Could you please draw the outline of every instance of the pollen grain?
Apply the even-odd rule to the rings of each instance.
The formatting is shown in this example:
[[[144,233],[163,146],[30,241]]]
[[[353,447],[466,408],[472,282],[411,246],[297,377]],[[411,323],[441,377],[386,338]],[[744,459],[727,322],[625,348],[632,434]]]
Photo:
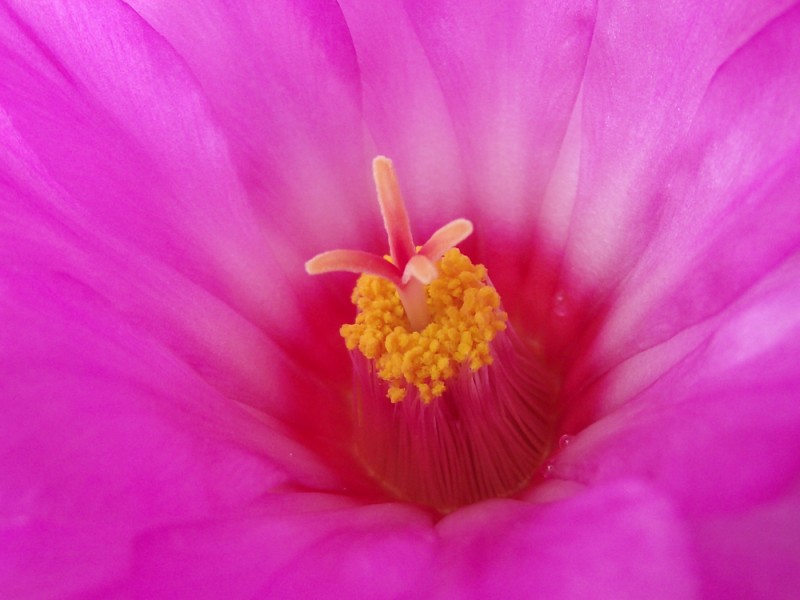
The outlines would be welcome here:
[[[374,362],[379,377],[389,383],[387,396],[394,404],[406,398],[409,386],[416,388],[421,401],[426,404],[445,393],[448,380],[456,375],[461,367],[467,365],[473,372],[492,363],[490,344],[497,334],[506,328],[507,315],[500,307],[500,296],[488,281],[485,266],[474,264],[457,249],[447,251],[437,265],[439,276],[426,286],[427,302],[432,321],[419,332],[410,327],[394,283],[373,275],[361,275],[352,294],[352,302],[359,308],[355,323],[342,325],[340,332],[349,350],[357,350]]]

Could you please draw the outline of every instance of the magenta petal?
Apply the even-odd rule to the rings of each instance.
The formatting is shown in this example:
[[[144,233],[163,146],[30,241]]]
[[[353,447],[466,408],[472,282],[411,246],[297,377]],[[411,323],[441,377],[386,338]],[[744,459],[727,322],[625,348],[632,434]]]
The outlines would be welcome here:
[[[274,245],[294,245],[303,249],[300,262],[321,251],[346,245],[365,224],[379,224],[379,218],[370,219],[368,210],[352,211],[358,201],[367,209],[373,206],[374,194],[367,168],[372,157],[364,152],[359,69],[348,29],[337,3],[332,0],[304,0],[294,3],[247,0],[233,4],[211,0],[195,3],[132,0],[128,3],[165,37],[185,61],[207,95],[222,128],[226,132],[235,164],[260,218],[266,222]]]
[[[301,598],[319,596],[349,598],[390,598],[413,597],[428,573],[435,538],[427,516],[403,505],[384,505],[357,507],[332,497],[319,497],[294,494],[272,501],[265,512],[217,522],[204,522],[168,528],[142,537],[137,543],[134,560],[135,577],[140,596],[150,598]]]
[[[326,391],[250,322],[218,298],[160,262],[109,240],[98,240],[95,232],[74,224],[65,226],[57,208],[68,203],[48,183],[38,166],[23,162],[2,164],[6,177],[23,179],[32,170],[38,175],[34,187],[20,183],[17,191],[25,203],[0,204],[7,226],[0,241],[0,254],[3,266],[0,276],[12,292],[25,283],[27,291],[18,297],[7,292],[2,310],[5,324],[3,351],[15,354],[14,339],[29,339],[34,333],[20,315],[32,307],[45,314],[52,312],[51,321],[40,325],[42,364],[68,351],[58,346],[59,332],[75,318],[58,306],[48,304],[56,300],[72,303],[81,314],[91,314],[101,307],[111,315],[108,320],[114,330],[122,328],[136,339],[150,339],[153,351],[166,352],[177,367],[190,370],[212,390],[233,402],[256,407],[291,424],[297,424],[304,404]],[[325,410],[316,410],[317,425],[325,428],[336,427],[341,413],[332,401]],[[313,431],[315,419],[302,418],[307,432]],[[23,371],[5,376],[11,385]],[[95,357],[88,348],[83,353],[89,362]],[[273,373],[258,365],[272,365]],[[17,140],[13,140],[18,150],[25,149]],[[50,338],[52,348],[45,343]]]
[[[4,148],[15,150],[4,158],[6,178],[16,195],[1,199],[14,219],[5,219],[10,235],[2,252],[30,269],[63,270],[112,302],[128,322],[137,324],[238,400],[250,404],[283,401],[273,378],[257,364],[290,364],[286,350],[295,350],[311,364],[321,345],[314,337],[316,313],[301,308],[272,246],[259,226],[231,162],[224,139],[196,83],[167,44],[128,9],[117,3],[87,5],[65,2],[63,11],[38,13],[35,5],[20,6],[18,19],[0,15],[6,45],[0,53],[6,85],[0,89],[0,104],[6,112],[0,131]],[[296,377],[298,364],[279,372]],[[298,259],[297,277],[307,278]],[[57,69],[58,64],[69,64],[69,72]],[[121,71],[126,77],[107,77]]]
[[[136,547],[135,568],[141,594],[148,597],[259,597],[276,598],[313,596],[321,590],[333,597],[395,598],[418,597],[454,598],[519,597],[541,594],[551,597],[590,597],[639,598],[644,593],[653,598],[691,597],[697,584],[691,563],[689,537],[668,503],[642,486],[630,483],[601,489],[559,505],[540,507],[513,501],[488,502],[454,514],[434,528],[426,517],[405,506],[388,505],[354,508],[332,497],[306,498],[301,494],[288,496],[282,505],[273,501],[268,514],[217,522],[203,522],[164,529],[142,537]]]
[[[519,235],[529,231],[535,215],[536,198],[543,192],[555,161],[580,84],[592,30],[593,2],[563,4],[519,2],[429,2],[383,3],[380,10],[367,9],[353,2],[343,2],[343,12],[350,27],[365,83],[365,118],[379,150],[395,159],[410,212],[423,223],[422,235],[429,234],[445,220],[465,216],[481,221],[485,237],[502,231]]]
[[[167,3],[150,0],[133,0],[128,3],[167,41],[200,86],[225,140],[235,170],[247,194],[249,226],[258,231],[263,257],[229,257],[231,263],[252,268],[259,264],[266,273],[249,273],[250,290],[262,300],[268,316],[260,315],[257,322],[287,350],[329,379],[342,380],[347,360],[336,335],[320,336],[330,322],[344,322],[350,315],[350,305],[340,293],[341,278],[327,284],[308,278],[302,265],[315,254],[333,248],[348,247],[383,254],[386,242],[377,211],[373,212],[375,194],[368,170],[372,155],[365,151],[361,104],[361,76],[349,32],[336,1],[305,0],[301,3],[246,1],[233,4],[209,0],[198,3]],[[236,239],[223,234],[217,232],[215,239]]]
[[[589,491],[578,498],[543,506],[507,501],[490,502],[461,511],[444,520],[437,529],[444,542],[436,573],[441,597],[480,598],[534,597],[555,598],[692,598],[696,592],[697,584],[687,532],[678,515],[664,498],[638,483],[625,482]]]
[[[796,362],[800,332],[797,291],[800,268],[798,245],[800,112],[792,99],[800,90],[797,66],[800,12],[795,8],[770,21],[728,58],[708,84],[684,140],[665,157],[662,189],[651,196],[660,213],[644,228],[651,236],[642,252],[634,239],[626,240],[638,263],[613,292],[609,312],[597,337],[567,381],[568,395],[579,389],[586,406],[595,405],[594,422],[564,449],[553,464],[554,477],[594,485],[632,476],[645,480],[673,498],[682,513],[691,516],[702,538],[705,586],[713,590],[717,584],[746,597],[749,590],[767,590],[780,596],[793,587],[773,581],[785,566],[782,556],[745,570],[745,538],[764,513],[772,531],[792,531],[800,506],[792,492],[800,466],[800,412],[797,401],[800,383]],[[800,556],[800,537],[778,536],[774,542],[787,556]],[[768,534],[752,537],[751,556],[765,556],[773,544]],[[730,527],[730,548],[725,540],[724,526]],[[784,508],[771,511],[776,502]]]
[[[683,512],[696,517],[745,509],[774,498],[793,484],[800,468],[800,448],[795,441],[800,438],[800,376],[795,358],[800,350],[800,316],[797,309],[796,283],[800,275],[800,258],[795,257],[715,320],[712,327],[694,329],[612,371],[590,391],[612,400],[627,399],[576,437],[554,463],[556,477],[590,483],[634,476],[643,478],[672,496]]]
[[[126,574],[131,541],[140,531],[172,521],[205,516],[246,504],[287,477],[266,455],[294,450],[292,443],[277,430],[270,430],[212,388],[168,350],[134,332],[117,318],[107,301],[64,273],[46,280],[0,274],[0,313],[3,317],[3,343],[0,347],[0,388],[4,415],[0,429],[0,532],[0,563],[13,569],[0,583],[0,597],[61,597],[107,585]]]
[[[0,103],[12,125],[2,129],[10,147],[25,147],[28,153],[17,158],[28,165],[14,174],[29,187],[33,178],[47,180],[61,198],[50,198],[40,210],[76,232],[88,231],[105,243],[113,243],[119,253],[133,246],[140,255],[157,258],[191,281],[218,295],[249,318],[271,322],[277,331],[281,320],[254,295],[253,283],[272,277],[279,286],[283,279],[256,225],[222,138],[196,85],[167,44],[129,10],[113,2],[92,5],[64,1],[61,12],[22,2],[15,16],[0,15],[4,46],[0,50],[5,85],[0,90]],[[282,317],[298,314],[285,305]]]
[[[662,203],[658,193],[669,156],[692,122],[720,65],[792,2],[742,2],[729,4],[722,9],[690,0],[653,5],[610,2],[600,7],[582,89],[580,176],[565,255],[573,277],[603,291],[615,283],[634,263],[655,229]],[[726,96],[726,110],[735,110],[739,103]],[[784,90],[778,99],[789,100],[793,95]]]
[[[745,292],[764,279],[798,249],[799,241],[795,224],[800,218],[800,206],[795,199],[800,193],[800,153],[800,109],[788,99],[800,92],[800,76],[796,66],[800,28],[800,11],[794,9],[773,22],[732,56],[712,81],[685,142],[670,162],[664,190],[653,197],[660,202],[662,215],[638,264],[614,292],[601,331],[572,376],[572,384],[583,385],[585,371],[604,372],[640,352],[666,341],[672,344],[676,335],[694,325],[713,330],[715,318]],[[776,128],[773,124],[776,111],[781,113],[785,126]],[[791,294],[791,282],[785,281],[786,291]],[[658,376],[654,370],[644,378]]]
[[[800,536],[800,521],[797,517],[800,506],[800,491],[796,484],[791,492],[771,502],[729,515],[695,523],[694,533],[699,561],[703,574],[703,589],[706,597],[717,596],[734,600],[752,598],[769,598],[777,600],[792,600],[800,586],[800,573],[797,569],[798,543]]]

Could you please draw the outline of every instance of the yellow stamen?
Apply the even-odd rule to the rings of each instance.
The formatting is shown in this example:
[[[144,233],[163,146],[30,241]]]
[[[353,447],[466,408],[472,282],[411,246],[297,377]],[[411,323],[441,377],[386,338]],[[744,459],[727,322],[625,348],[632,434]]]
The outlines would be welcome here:
[[[416,331],[410,326],[395,285],[383,278],[365,274],[360,277],[353,292],[352,301],[358,308],[356,323],[342,326],[340,331],[349,350],[358,349],[364,356],[375,362],[379,377],[389,383],[387,396],[394,403],[405,399],[409,386],[415,386],[423,403],[428,403],[445,393],[447,379],[455,376],[464,364],[474,371],[492,363],[490,344],[497,334],[506,328],[507,314],[500,309],[500,296],[488,282],[485,266],[475,265],[456,248],[447,251],[436,266],[439,276],[426,286],[426,300],[432,321],[421,330]]]

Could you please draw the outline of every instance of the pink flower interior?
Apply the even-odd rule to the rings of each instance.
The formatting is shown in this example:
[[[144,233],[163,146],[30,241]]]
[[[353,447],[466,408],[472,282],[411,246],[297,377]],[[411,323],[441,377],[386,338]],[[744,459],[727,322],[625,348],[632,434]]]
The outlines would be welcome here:
[[[0,469],[1,563],[10,566],[5,596],[292,597],[327,587],[332,595],[528,594],[675,597],[719,591],[777,597],[797,588],[800,410],[797,224],[800,220],[800,71],[797,67],[800,13],[789,3],[623,5],[584,3],[387,2],[378,12],[350,2],[245,3],[59,2],[7,2],[0,11],[0,185],[1,392],[4,413]],[[381,153],[395,160],[414,229],[424,239],[451,219],[470,219],[476,231],[461,247],[473,260],[486,265],[513,324],[559,381],[553,439],[566,435],[540,480],[513,498],[485,501],[441,517],[436,512],[399,501],[369,479],[352,456],[352,364],[337,332],[351,318],[352,275],[307,278],[304,260],[331,248],[353,248],[379,255],[387,250],[369,176],[369,159]]]

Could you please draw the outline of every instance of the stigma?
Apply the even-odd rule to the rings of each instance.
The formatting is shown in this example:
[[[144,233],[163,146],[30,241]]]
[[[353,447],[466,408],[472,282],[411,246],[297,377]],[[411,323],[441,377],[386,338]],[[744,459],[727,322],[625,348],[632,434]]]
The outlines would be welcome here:
[[[414,245],[408,216],[391,161],[387,157],[379,156],[373,160],[373,174],[389,247],[389,257],[356,250],[334,250],[325,252],[310,259],[305,265],[308,274],[313,275],[341,271],[369,274],[382,278],[394,285],[411,328],[416,331],[423,329],[431,320],[426,298],[425,287],[437,277],[438,273],[435,263],[449,250],[468,237],[473,231],[473,224],[465,219],[454,220],[440,228],[420,248]]]

